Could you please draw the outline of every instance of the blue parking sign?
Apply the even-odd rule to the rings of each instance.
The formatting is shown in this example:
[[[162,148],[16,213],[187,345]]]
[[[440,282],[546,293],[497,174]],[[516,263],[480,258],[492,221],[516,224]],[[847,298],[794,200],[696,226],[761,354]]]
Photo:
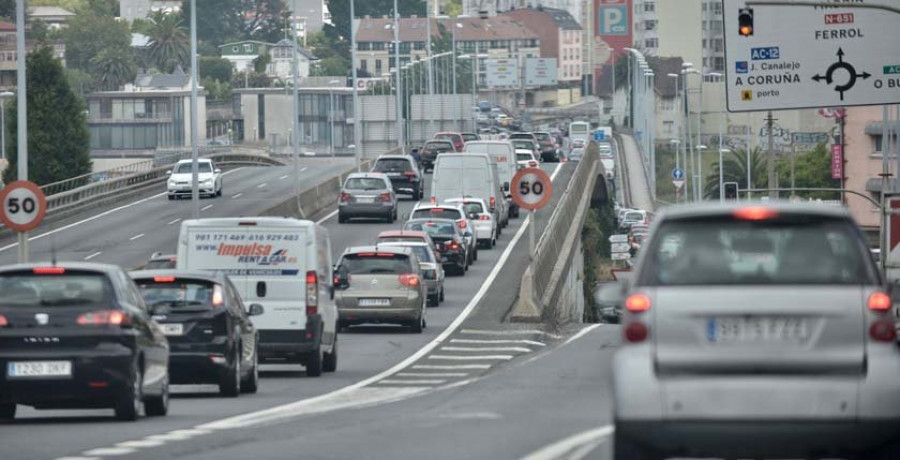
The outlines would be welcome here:
[[[599,142],[604,141],[605,137],[605,132],[601,130],[597,130],[599,131],[595,131],[593,137],[595,141]]]

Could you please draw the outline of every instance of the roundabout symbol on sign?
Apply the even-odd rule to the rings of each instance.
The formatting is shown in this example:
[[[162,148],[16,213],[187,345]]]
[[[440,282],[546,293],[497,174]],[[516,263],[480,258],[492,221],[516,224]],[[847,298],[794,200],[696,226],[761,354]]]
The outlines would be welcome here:
[[[837,70],[842,69],[848,74],[849,78],[844,84],[839,84],[834,87],[835,91],[839,92],[841,101],[844,101],[844,92],[848,91],[854,87],[858,78],[867,79],[872,76],[867,72],[863,72],[862,74],[858,74],[854,66],[847,62],[843,61],[844,52],[840,47],[837,53],[838,61],[834,63],[829,67],[824,75],[817,74],[811,78],[819,83],[823,80],[830,85],[835,82],[834,74]]]

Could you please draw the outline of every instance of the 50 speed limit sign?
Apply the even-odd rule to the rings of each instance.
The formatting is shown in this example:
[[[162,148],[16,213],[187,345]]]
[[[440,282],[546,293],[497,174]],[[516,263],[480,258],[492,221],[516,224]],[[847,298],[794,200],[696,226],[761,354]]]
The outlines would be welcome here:
[[[47,205],[44,193],[35,183],[27,181],[16,181],[7,185],[0,193],[0,204],[2,208],[0,212],[0,220],[9,229],[19,232],[26,232],[35,228],[41,223],[46,213]]]
[[[513,200],[520,208],[528,210],[536,210],[544,207],[549,201],[552,195],[552,182],[548,174],[539,168],[527,168],[519,171],[513,178],[511,190]]]

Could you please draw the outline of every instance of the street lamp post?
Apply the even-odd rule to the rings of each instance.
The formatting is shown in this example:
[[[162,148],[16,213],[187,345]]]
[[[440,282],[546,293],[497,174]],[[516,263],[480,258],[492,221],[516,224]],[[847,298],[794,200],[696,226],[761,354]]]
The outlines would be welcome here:
[[[336,155],[335,150],[334,127],[334,92],[333,94],[334,85],[341,83],[339,80],[330,80],[329,83],[329,94],[330,98],[329,113],[329,119],[330,127],[329,127],[331,155],[333,159]]]
[[[700,71],[692,68],[692,64],[688,63],[684,63],[682,73],[684,76],[683,87],[684,85],[685,109],[686,131],[686,137],[689,157],[690,169],[690,182],[692,182],[693,196],[695,202],[700,200],[698,181],[695,152],[694,147],[695,146],[691,123],[690,110],[690,93],[687,74],[700,74]],[[698,145],[700,141],[699,136],[696,140]]]
[[[191,117],[190,121],[191,129],[191,151],[192,165],[191,169],[192,177],[192,215],[194,219],[199,219],[200,215],[199,190],[198,149],[199,138],[198,127],[198,99],[197,44],[197,17],[196,0],[191,0],[190,36],[191,68]]]
[[[724,181],[723,158],[723,154],[732,152],[731,150],[726,148],[719,148],[719,193],[720,203],[724,203]]]
[[[703,188],[702,183],[703,179],[702,175],[703,165],[702,166],[703,158],[703,152],[708,149],[708,146],[701,144],[696,146],[697,154],[697,160],[698,168],[697,172],[698,180],[698,185],[697,189],[698,193],[698,201],[702,201],[704,199],[703,194]]]
[[[15,96],[13,92],[8,91],[0,92],[0,150],[2,150],[2,158],[8,165],[8,159],[6,154],[5,135],[5,101],[10,98]]]
[[[393,34],[395,67],[397,70],[397,78],[396,83],[397,87],[396,94],[396,119],[398,147],[405,155],[405,149],[403,123],[403,113],[401,87],[402,82],[400,70],[401,70],[400,61],[400,39],[399,35],[400,19],[398,5],[398,0],[393,0]]]
[[[16,31],[17,73],[17,180],[28,181],[27,121],[27,93],[26,89],[27,83],[26,70],[25,21],[25,9],[24,0],[16,0]],[[28,262],[28,232],[18,232],[18,240],[19,262],[23,263]]]
[[[351,58],[352,64],[351,82],[353,90],[352,99],[353,97],[353,114],[354,124],[353,128],[354,148],[354,154],[358,172],[361,172],[361,163],[362,159],[361,144],[361,109],[359,104],[357,62],[357,53],[356,30],[354,23],[355,19],[355,0],[349,0],[350,4],[351,30],[351,50],[352,54]],[[307,32],[304,26],[304,42],[306,39]]]

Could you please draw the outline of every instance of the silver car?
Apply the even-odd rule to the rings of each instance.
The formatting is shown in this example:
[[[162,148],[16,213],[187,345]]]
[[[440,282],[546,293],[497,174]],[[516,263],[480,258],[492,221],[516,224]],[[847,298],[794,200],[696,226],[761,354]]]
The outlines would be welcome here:
[[[348,176],[340,192],[338,214],[339,223],[344,223],[353,218],[382,218],[388,223],[393,223],[397,216],[398,201],[388,176],[381,173],[353,173]]]
[[[897,459],[897,451],[881,452],[900,438],[900,349],[897,342],[895,310],[888,289],[867,248],[861,233],[845,209],[777,203],[773,204],[709,205],[671,209],[659,216],[639,257],[633,279],[622,291],[624,344],[615,356],[613,374],[615,413],[615,458],[633,460],[676,457],[773,458],[824,458]]]
[[[414,252],[418,259],[424,282],[427,288],[429,306],[436,307],[442,302],[445,296],[444,289],[445,274],[439,258],[440,257],[429,243],[405,241],[406,242],[389,242],[377,243],[376,246],[380,248],[387,247],[403,247],[408,248]]]

